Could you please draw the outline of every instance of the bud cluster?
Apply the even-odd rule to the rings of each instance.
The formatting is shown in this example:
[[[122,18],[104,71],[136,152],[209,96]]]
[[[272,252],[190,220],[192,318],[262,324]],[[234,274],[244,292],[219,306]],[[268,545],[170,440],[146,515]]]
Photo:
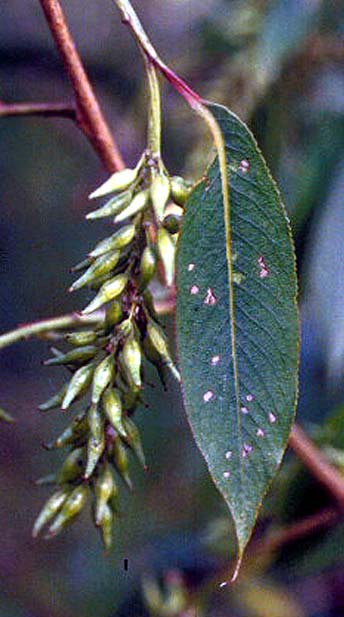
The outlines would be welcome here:
[[[162,273],[167,286],[173,285],[176,236],[178,232],[183,205],[190,189],[182,178],[170,178],[160,158],[145,152],[135,169],[128,169],[115,173],[99,188],[90,195],[91,199],[111,194],[110,200],[87,216],[88,220],[114,216],[115,230],[111,236],[98,243],[85,260],[72,270],[82,273],[71,287],[71,292],[88,285],[97,294],[81,313],[85,315],[100,309],[105,310],[105,321],[100,325],[84,330],[77,329],[62,336],[68,350],[52,349],[53,356],[44,363],[48,365],[64,365],[69,373],[69,379],[56,394],[40,406],[41,412],[60,407],[65,412],[76,402],[86,397],[82,411],[75,416],[61,435],[46,447],[50,449],[67,447],[69,452],[61,468],[56,475],[40,479],[39,483],[55,483],[56,490],[45,504],[34,525],[33,535],[37,536],[46,526],[45,538],[52,538],[80,513],[91,496],[94,523],[99,528],[105,549],[111,546],[113,521],[118,515],[118,477],[131,489],[128,452],[132,451],[145,469],[145,459],[138,429],[132,419],[133,412],[142,401],[145,359],[154,364],[164,384],[167,369],[179,380],[179,374],[172,360],[165,335],[157,319],[149,286],[154,277]],[[175,213],[169,212],[172,201],[179,206],[180,213]]]

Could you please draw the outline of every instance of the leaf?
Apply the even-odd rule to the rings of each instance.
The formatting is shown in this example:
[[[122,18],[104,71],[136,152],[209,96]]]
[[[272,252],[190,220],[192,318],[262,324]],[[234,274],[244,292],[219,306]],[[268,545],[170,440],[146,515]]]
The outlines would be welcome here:
[[[213,480],[226,501],[235,523],[238,545],[238,567],[253,529],[262,500],[278,468],[287,444],[296,406],[299,345],[299,326],[296,300],[297,288],[294,253],[289,225],[280,195],[251,133],[238,117],[222,106],[209,104],[207,108],[217,120],[224,137],[227,163],[230,204],[223,193],[218,159],[211,165],[202,181],[194,188],[187,201],[185,219],[180,237],[177,258],[177,337],[185,406],[195,439],[206,461]]]

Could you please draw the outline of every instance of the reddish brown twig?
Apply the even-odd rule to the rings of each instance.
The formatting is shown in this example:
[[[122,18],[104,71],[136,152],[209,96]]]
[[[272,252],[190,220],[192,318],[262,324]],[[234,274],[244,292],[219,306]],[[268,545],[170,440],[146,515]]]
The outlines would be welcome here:
[[[252,544],[252,550],[261,550],[265,552],[270,552],[278,550],[291,543],[304,538],[330,526],[340,521],[342,517],[340,511],[334,508],[328,508],[314,514],[310,515],[283,528],[268,533],[266,537]]]
[[[45,16],[73,87],[76,101],[78,123],[96,151],[109,172],[113,172],[123,168],[124,164],[122,157],[105,120],[76,48],[58,0],[40,0]]]
[[[289,445],[299,459],[311,473],[331,494],[337,502],[340,507],[344,509],[344,478],[333,466],[328,463],[325,457],[313,442],[309,439],[300,426],[294,424],[289,440]]]
[[[0,100],[0,117],[33,116],[53,117],[56,116],[67,118],[76,121],[77,115],[75,106],[64,103],[5,103]]]

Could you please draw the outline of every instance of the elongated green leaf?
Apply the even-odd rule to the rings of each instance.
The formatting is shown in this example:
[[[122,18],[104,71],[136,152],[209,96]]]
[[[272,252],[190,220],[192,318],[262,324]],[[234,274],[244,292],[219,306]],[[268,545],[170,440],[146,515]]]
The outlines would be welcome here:
[[[177,331],[180,365],[186,411],[197,443],[206,461],[215,484],[226,500],[235,523],[240,561],[250,536],[263,498],[277,470],[286,447],[296,405],[299,337],[298,316],[296,301],[297,288],[294,255],[289,226],[280,196],[251,133],[237,117],[222,106],[208,105],[209,109],[218,122],[225,138],[230,204],[224,200],[218,159],[211,165],[205,177],[193,190],[187,202],[185,219],[179,243],[177,262]]]

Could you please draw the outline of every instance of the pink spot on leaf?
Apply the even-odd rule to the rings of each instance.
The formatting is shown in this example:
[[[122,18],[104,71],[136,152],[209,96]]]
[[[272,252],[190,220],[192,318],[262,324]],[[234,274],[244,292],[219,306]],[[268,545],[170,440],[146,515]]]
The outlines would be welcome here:
[[[241,161],[239,165],[238,170],[244,173],[248,173],[250,169],[250,163],[246,160],[245,159]]]
[[[211,401],[215,396],[214,392],[213,392],[209,390],[205,394],[204,392],[203,399],[205,403],[207,403]]]
[[[270,424],[274,424],[275,423],[277,419],[275,415],[271,412],[269,412],[268,416]]]
[[[253,447],[251,445],[244,443],[242,451],[242,457],[245,458],[253,451]]]
[[[208,288],[206,296],[204,300],[204,304],[211,306],[216,304],[217,300],[217,299],[212,289],[210,288]]]
[[[200,290],[198,286],[197,285],[193,285],[190,289],[190,294],[192,295],[196,295],[198,294]]]
[[[220,361],[220,356],[218,355],[216,355],[212,357],[211,361],[211,365],[214,366],[218,365]]]
[[[270,272],[267,266],[263,256],[260,256],[258,259],[258,263],[260,270],[259,274],[260,278],[265,278],[269,276]]]
[[[256,435],[259,437],[264,437],[265,435],[265,433],[263,429],[259,428],[258,428],[256,432]]]

